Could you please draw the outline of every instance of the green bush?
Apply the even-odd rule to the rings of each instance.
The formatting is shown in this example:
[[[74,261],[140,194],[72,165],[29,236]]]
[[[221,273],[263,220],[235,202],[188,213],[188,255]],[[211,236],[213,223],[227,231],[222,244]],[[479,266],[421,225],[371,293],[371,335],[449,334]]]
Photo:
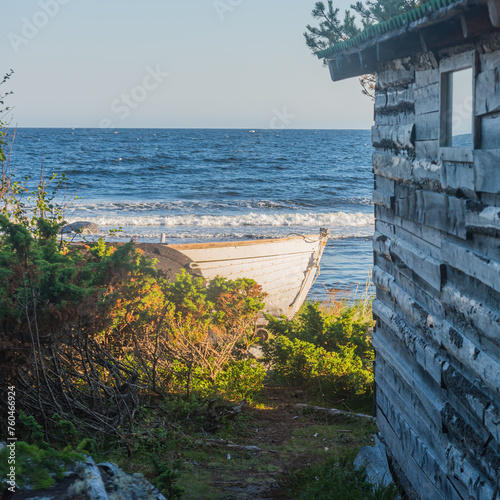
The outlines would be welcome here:
[[[237,360],[226,367],[219,375],[217,381],[217,385],[220,392],[227,398],[231,400],[237,400],[246,399],[250,402],[262,388],[264,380],[266,377],[266,371],[261,364],[253,360]]]
[[[283,320],[270,317],[268,329],[276,335],[284,335],[292,339],[296,338],[324,348],[328,351],[334,351],[343,346],[354,345],[356,354],[368,362],[373,360],[373,350],[371,344],[371,332],[373,325],[373,321],[371,317],[371,308],[364,302],[360,301],[352,304],[343,304],[333,313],[327,308],[322,307],[320,303],[314,302],[306,302],[295,319],[291,320]]]
[[[293,384],[317,385],[319,379],[323,391],[328,390],[344,396],[357,396],[371,393],[373,384],[373,365],[374,353],[371,344],[371,334],[372,320],[365,314],[360,314],[356,305],[344,305],[337,314],[332,314],[315,303],[306,303],[296,318],[291,320],[269,318],[268,328],[274,336],[265,344],[264,350],[267,360],[271,362],[276,376]]]
[[[30,486],[34,489],[44,489],[49,488],[54,484],[56,479],[62,479],[67,466],[76,462],[85,460],[83,456],[69,448],[60,451],[50,448],[40,448],[35,445],[30,445],[23,441],[17,441],[15,445],[15,475],[18,486],[22,488]],[[9,471],[10,466],[8,462],[10,452],[9,448],[5,447],[0,452],[0,474],[2,478],[6,478]],[[0,491],[6,488],[6,484],[0,484]]]
[[[292,340],[283,336],[279,336],[265,344],[264,351],[267,359],[272,362],[275,374],[280,378],[294,384],[315,386],[319,379],[322,390],[345,396],[356,396],[365,394],[371,390],[373,383],[373,371],[363,365],[363,361],[355,352],[355,346],[340,346],[334,353],[308,342],[297,339]]]
[[[208,370],[200,366],[195,366],[191,370],[183,363],[176,361],[173,364],[171,383],[179,392],[183,392],[188,383],[188,376],[189,378],[190,389],[193,393],[203,397],[214,396],[221,396],[230,400],[237,400],[246,399],[250,402],[263,387],[263,382],[266,376],[266,370],[257,362],[253,360],[233,360],[225,365],[217,374],[214,381],[210,376]]]

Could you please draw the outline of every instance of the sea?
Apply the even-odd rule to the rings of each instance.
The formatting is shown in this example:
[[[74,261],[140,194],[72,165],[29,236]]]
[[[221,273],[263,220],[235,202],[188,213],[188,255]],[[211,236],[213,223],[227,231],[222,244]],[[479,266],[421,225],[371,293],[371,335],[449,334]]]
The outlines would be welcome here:
[[[350,290],[358,294],[363,292],[371,271],[372,256],[371,239],[374,229],[373,207],[371,200],[373,181],[371,162],[372,149],[369,130],[213,129],[150,129],[18,128],[13,141],[10,167],[19,181],[27,175],[39,180],[40,175],[65,174],[68,180],[65,189],[60,192],[59,202],[69,203],[65,213],[67,222],[84,221],[93,222],[99,226],[101,236],[110,241],[159,242],[164,233],[168,244],[274,238],[297,234],[317,234],[320,228],[329,228],[331,232],[321,263],[320,273],[308,296],[318,300],[327,299],[333,290]]]

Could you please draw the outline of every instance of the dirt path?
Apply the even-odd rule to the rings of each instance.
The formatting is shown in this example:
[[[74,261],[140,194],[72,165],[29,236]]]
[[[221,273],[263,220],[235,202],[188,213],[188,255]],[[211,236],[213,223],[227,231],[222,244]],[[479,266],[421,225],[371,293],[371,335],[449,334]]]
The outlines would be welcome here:
[[[191,458],[189,451],[183,452],[186,468],[180,483],[185,489],[184,499],[258,500],[271,499],[289,499],[291,494],[285,487],[284,479],[289,472],[336,457],[347,449],[357,449],[372,442],[376,429],[372,421],[343,415],[333,417],[321,412],[298,409],[295,404],[306,402],[281,388],[267,388],[264,395],[267,402],[265,408],[246,407],[240,418],[245,424],[236,424],[227,440],[210,438],[200,444],[202,449],[195,453],[199,459]]]

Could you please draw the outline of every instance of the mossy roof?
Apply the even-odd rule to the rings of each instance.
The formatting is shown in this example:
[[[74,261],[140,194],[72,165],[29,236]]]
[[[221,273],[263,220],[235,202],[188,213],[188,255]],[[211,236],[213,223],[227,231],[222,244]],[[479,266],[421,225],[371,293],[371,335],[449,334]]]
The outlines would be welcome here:
[[[316,53],[317,57],[322,59],[331,57],[338,53],[346,50],[355,48],[361,44],[369,41],[373,38],[400,28],[408,27],[412,23],[418,21],[431,15],[437,11],[455,4],[462,3],[460,0],[427,0],[417,8],[378,24],[367,27],[361,33],[346,41],[337,43],[326,49]]]

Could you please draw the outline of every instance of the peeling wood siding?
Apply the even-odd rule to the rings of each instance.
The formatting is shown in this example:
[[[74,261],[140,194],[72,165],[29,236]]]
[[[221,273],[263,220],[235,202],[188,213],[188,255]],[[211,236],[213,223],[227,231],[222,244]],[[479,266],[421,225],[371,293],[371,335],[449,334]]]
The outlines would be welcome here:
[[[494,494],[500,468],[500,37],[499,33],[438,53],[429,53],[387,63],[378,70],[375,101],[375,123],[372,130],[375,218],[373,281],[377,289],[373,309],[377,324],[373,339],[376,352],[377,422],[396,465],[421,499],[500,499],[500,492]],[[474,151],[473,161],[439,161],[440,95],[440,58],[478,49],[478,61],[475,106],[482,147]]]

